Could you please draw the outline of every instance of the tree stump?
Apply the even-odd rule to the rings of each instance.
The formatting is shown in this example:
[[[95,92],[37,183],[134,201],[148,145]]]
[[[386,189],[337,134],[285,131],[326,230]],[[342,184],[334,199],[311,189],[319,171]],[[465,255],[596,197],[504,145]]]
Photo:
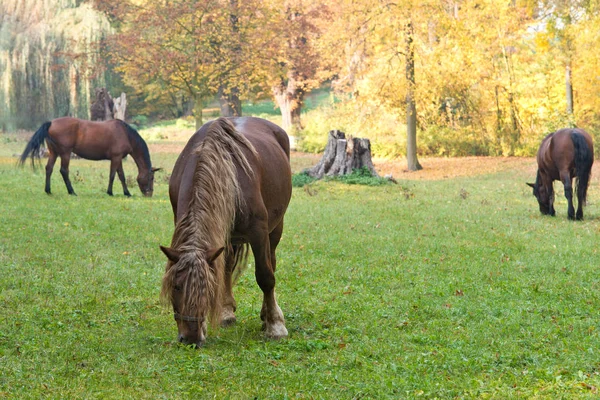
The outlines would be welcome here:
[[[114,113],[113,115],[114,104],[113,100],[108,92],[105,88],[97,88],[95,92],[96,92],[96,98],[90,107],[91,121],[104,121],[108,120],[113,119]]]
[[[353,138],[349,141],[347,140],[344,132],[337,130],[329,131],[328,140],[323,156],[317,165],[303,171],[310,176],[319,179],[325,176],[339,176],[349,174],[355,169],[367,168],[373,176],[378,177],[377,173],[372,162],[370,140],[365,138]]]
[[[113,98],[114,106],[114,118],[120,120],[125,121],[126,106],[127,106],[126,94],[122,92],[120,96],[116,98]]]

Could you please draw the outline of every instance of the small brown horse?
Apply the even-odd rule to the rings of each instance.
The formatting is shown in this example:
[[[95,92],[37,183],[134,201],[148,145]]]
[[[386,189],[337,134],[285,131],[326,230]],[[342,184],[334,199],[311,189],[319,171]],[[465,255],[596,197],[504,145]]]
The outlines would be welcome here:
[[[263,293],[261,316],[266,337],[281,338],[287,336],[284,317],[275,297],[276,248],[283,233],[283,220],[292,192],[289,158],[290,150],[288,136],[280,127],[266,120],[250,117],[234,118],[221,118],[203,125],[191,138],[177,160],[170,180],[169,191],[174,216],[175,228],[170,249],[160,246],[168,259],[162,283],[161,297],[172,304],[180,342],[200,346],[205,342],[207,331],[207,318],[214,325],[229,325],[235,322],[236,303],[232,293],[233,274],[239,275],[248,254],[248,243],[255,257],[255,278]]]
[[[535,184],[528,183],[533,189],[533,194],[538,199],[541,214],[555,216],[553,181],[558,179],[563,183],[565,196],[568,202],[568,219],[583,220],[582,208],[586,201],[587,192],[594,158],[593,142],[591,136],[582,129],[562,129],[546,136],[543,140],[537,154],[538,169]],[[575,176],[576,180],[576,190],[578,202],[577,214],[575,212],[573,202],[573,193],[572,180]]]
[[[67,188],[69,194],[75,195],[69,176],[69,163],[72,152],[81,157],[90,160],[111,160],[109,182],[107,193],[112,196],[112,190],[115,173],[117,173],[122,184],[125,196],[132,196],[128,190],[122,165],[123,159],[130,153],[138,168],[138,174],[137,181],[140,189],[144,195],[149,197],[153,195],[154,172],[161,169],[152,167],[148,148],[145,142],[136,130],[121,120],[112,120],[101,122],[90,121],[69,117],[63,117],[44,123],[35,133],[28,143],[20,159],[20,164],[24,163],[30,154],[34,164],[34,157],[39,155],[40,148],[46,141],[49,153],[49,157],[46,167],[46,183],[45,190],[47,194],[51,194],[51,177],[57,157],[61,157],[61,166],[60,171]]]

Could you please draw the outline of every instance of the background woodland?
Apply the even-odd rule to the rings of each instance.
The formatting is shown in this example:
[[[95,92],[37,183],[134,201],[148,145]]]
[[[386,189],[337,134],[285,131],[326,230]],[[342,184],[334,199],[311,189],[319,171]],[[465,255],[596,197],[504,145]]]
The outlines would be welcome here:
[[[117,2],[102,0],[0,0],[0,130],[36,129],[43,121],[66,115],[87,118],[96,87],[107,87],[113,96],[127,92],[129,122],[189,118],[198,126],[207,117],[202,111],[215,106],[221,115],[244,115],[244,106],[270,100],[281,115],[280,124],[299,139],[299,150],[323,151],[329,129],[340,129],[350,135],[371,138],[375,156],[396,157],[415,151],[420,155],[534,155],[542,136],[561,127],[579,126],[595,134],[600,123],[600,57],[596,47],[600,34],[600,5],[597,1],[465,0],[436,0],[383,2],[372,0],[204,0],[125,0]],[[328,94],[318,108],[305,112],[306,99],[317,89]]]

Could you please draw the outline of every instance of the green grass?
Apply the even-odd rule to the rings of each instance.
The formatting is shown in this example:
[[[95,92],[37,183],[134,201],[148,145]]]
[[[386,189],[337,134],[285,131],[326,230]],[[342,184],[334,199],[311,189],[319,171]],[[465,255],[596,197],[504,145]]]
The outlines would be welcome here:
[[[278,256],[277,291],[291,337],[278,342],[264,340],[260,330],[261,295],[250,268],[236,287],[238,323],[233,328],[211,331],[205,347],[198,350],[176,344],[176,327],[169,310],[160,306],[158,297],[165,260],[157,245],[169,243],[173,228],[166,178],[177,155],[153,154],[153,162],[168,169],[157,178],[154,197],[146,200],[132,184],[133,198],[123,198],[118,182],[112,199],[105,194],[109,162],[71,161],[77,198],[68,196],[57,170],[53,178],[53,196],[43,194],[43,170],[16,169],[11,154],[21,152],[25,142],[5,139],[0,147],[0,211],[3,232],[0,236],[0,398],[277,398],[547,398],[594,398],[600,385],[599,337],[600,291],[599,257],[596,244],[600,242],[600,190],[594,178],[585,222],[567,222],[565,198],[557,196],[557,218],[542,217],[524,181],[531,178],[521,170],[438,181],[402,181],[397,185],[369,186],[320,181],[294,191]],[[136,176],[132,160],[124,165],[128,177]]]
[[[390,180],[372,175],[368,168],[364,167],[360,169],[355,169],[349,174],[331,177],[322,177],[326,181],[335,181],[353,185],[379,186],[393,183]],[[292,175],[292,186],[296,188],[311,184],[317,181],[317,179],[310,176],[305,170]]]

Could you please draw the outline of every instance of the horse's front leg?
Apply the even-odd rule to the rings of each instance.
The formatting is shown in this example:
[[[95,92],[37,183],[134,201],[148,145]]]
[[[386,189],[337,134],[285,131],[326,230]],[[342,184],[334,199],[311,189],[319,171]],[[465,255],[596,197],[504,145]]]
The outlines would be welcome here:
[[[123,170],[122,161],[122,159],[117,168],[117,172],[123,188],[124,195],[128,197],[132,197],[127,187],[125,175]]]
[[[113,186],[115,175],[120,166],[122,169],[122,158],[120,157],[116,157],[111,159],[109,178],[109,182],[107,190],[107,194],[110,196],[113,196]],[[127,195],[128,191],[126,194]]]
[[[288,332],[285,326],[285,321],[282,311],[278,305],[276,300],[275,289],[275,278],[274,273],[276,268],[275,249],[281,237],[283,225],[282,223],[271,235],[267,234],[266,221],[264,230],[257,230],[261,233],[251,243],[252,248],[255,259],[255,274],[257,282],[263,293],[263,302],[261,312],[261,317],[265,334],[269,338],[278,339],[283,338],[288,336]]]
[[[235,313],[237,305],[233,293],[232,286],[233,288],[232,276],[235,268],[236,254],[237,251],[242,251],[242,246],[233,246],[232,250],[227,252],[225,259],[225,268],[224,281],[225,285],[220,322],[221,326],[226,327],[235,324],[236,320]]]
[[[72,186],[71,182],[69,178],[69,168],[70,156],[70,152],[67,152],[59,157],[61,157],[61,165],[60,172],[62,176],[66,186],[69,194],[72,195],[76,195]]]
[[[562,182],[564,186],[564,193],[566,198],[568,202],[568,219],[573,220],[575,219],[575,210],[573,204],[573,197],[572,180],[569,173],[561,173],[560,176]]]
[[[50,149],[49,150],[49,156],[47,164],[45,168],[46,170],[45,192],[49,195],[51,194],[51,174],[52,176],[54,166],[57,158],[57,154]]]

